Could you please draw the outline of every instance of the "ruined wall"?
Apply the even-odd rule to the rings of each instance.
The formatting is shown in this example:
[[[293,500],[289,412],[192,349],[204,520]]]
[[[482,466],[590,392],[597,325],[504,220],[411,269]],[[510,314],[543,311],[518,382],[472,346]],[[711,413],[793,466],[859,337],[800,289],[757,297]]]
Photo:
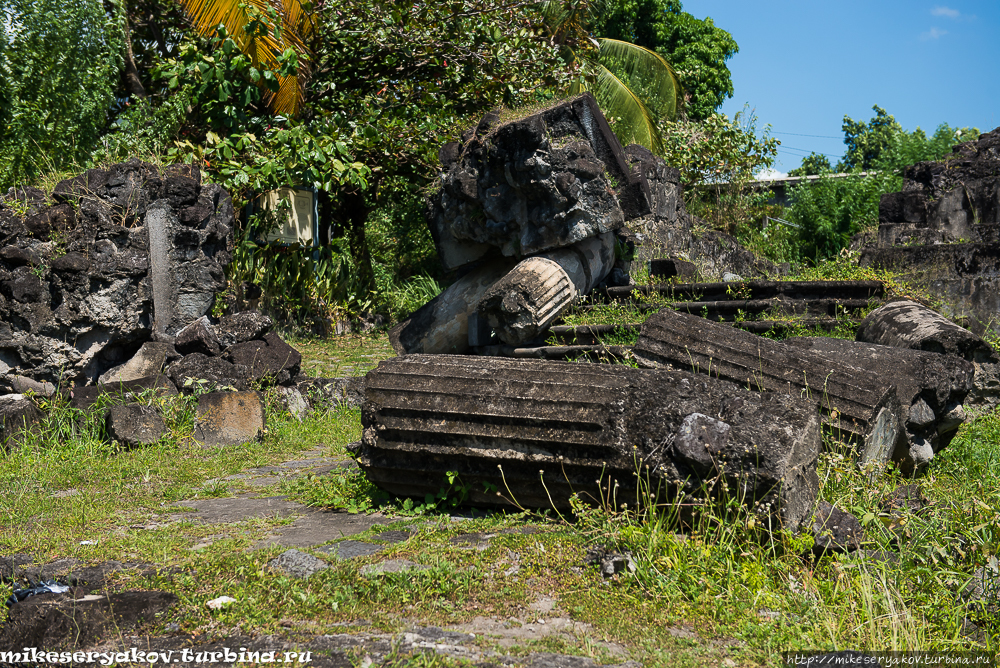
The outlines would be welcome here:
[[[952,155],[942,161],[917,163],[905,170],[903,191],[882,195],[879,210],[879,230],[874,246],[863,250],[860,259],[861,265],[894,270],[908,282],[923,287],[943,302],[943,312],[958,320],[978,334],[1000,330],[997,314],[1000,307],[1000,166],[1000,128],[973,141],[954,146]]]
[[[163,170],[135,159],[103,169],[93,169],[58,184],[49,198],[38,188],[13,189],[0,199],[0,372],[68,385],[92,383],[103,372],[127,359],[155,332],[169,336],[210,310],[216,292],[225,286],[224,268],[230,260],[234,214],[230,196],[216,184],[203,184],[197,166],[173,165]]]

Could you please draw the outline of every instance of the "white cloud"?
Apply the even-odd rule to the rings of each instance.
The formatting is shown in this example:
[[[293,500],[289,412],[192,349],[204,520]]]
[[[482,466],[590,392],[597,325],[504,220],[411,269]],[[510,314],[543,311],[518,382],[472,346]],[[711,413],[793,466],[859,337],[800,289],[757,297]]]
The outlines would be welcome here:
[[[939,29],[935,27],[930,30],[921,34],[920,37],[921,40],[935,40],[947,34],[948,31]]]
[[[959,18],[961,14],[958,10],[945,6],[936,6],[931,11],[932,16],[942,16],[954,19]]]
[[[788,174],[780,171],[773,168],[767,168],[759,173],[756,178],[759,180],[764,180],[780,178],[789,176]]]

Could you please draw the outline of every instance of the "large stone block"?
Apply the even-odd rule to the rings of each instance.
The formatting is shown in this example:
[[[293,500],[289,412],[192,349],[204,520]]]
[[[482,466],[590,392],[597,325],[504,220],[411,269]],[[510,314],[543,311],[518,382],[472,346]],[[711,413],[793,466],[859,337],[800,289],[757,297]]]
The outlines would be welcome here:
[[[689,314],[663,309],[644,322],[633,352],[640,365],[657,368],[670,367],[702,373],[734,383],[751,391],[789,393],[808,399],[822,410],[827,426],[841,438],[854,443],[861,463],[884,464],[889,460],[903,434],[903,412],[893,386],[884,379],[873,376],[860,369],[812,352]]]
[[[973,386],[974,369],[973,364],[957,356],[825,337],[786,338],[785,343],[823,355],[855,367],[892,384],[902,407],[907,438],[899,440],[892,458],[906,474],[911,474],[924,467],[933,455],[948,445],[966,418],[962,405]]]
[[[263,404],[257,392],[240,391],[242,392],[212,392],[199,397],[196,418],[195,439],[207,445],[224,446],[249,442],[259,437],[264,427],[264,415]]]
[[[438,491],[449,471],[457,473],[472,504],[566,507],[573,492],[593,501],[632,506],[647,493],[696,497],[708,494],[737,500],[793,530],[809,517],[818,491],[816,464],[820,448],[819,416],[815,406],[786,394],[756,394],[708,377],[680,371],[647,371],[620,366],[441,355],[409,355],[382,362],[366,376],[359,463],[371,480],[393,494],[420,496]]]
[[[568,245],[618,228],[627,220],[649,212],[649,190],[644,178],[630,168],[620,144],[590,94],[584,94],[527,117],[502,123],[496,113],[486,115],[474,132],[466,133],[463,145],[442,153],[445,171],[441,189],[431,200],[427,219],[445,269],[454,269],[484,257],[491,248],[498,248],[505,256],[522,256]]]
[[[126,361],[154,330],[172,334],[185,324],[208,313],[217,290],[225,286],[224,268],[230,260],[234,214],[230,197],[216,184],[203,184],[191,174],[161,174],[156,166],[134,160],[104,169],[94,169],[56,185],[53,205],[42,194],[33,198],[27,213],[0,203],[0,323],[0,359],[18,375],[65,386],[95,383],[104,372]],[[188,210],[199,202],[206,214],[193,227],[185,223]]]

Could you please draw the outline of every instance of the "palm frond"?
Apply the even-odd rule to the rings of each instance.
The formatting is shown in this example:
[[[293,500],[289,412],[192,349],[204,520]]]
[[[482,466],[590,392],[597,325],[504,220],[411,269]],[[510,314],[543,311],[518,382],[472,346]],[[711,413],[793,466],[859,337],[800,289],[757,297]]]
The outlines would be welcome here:
[[[661,154],[663,150],[662,139],[658,130],[656,117],[633,90],[601,63],[590,63],[595,72],[591,88],[599,105],[608,117],[614,119],[613,127],[623,146],[632,143],[641,144],[657,154]]]
[[[641,86],[641,94],[646,100],[648,106],[656,110],[664,117],[672,117],[676,114],[680,85],[676,74],[666,60],[654,51],[638,45],[614,39],[600,38],[599,62],[608,68],[623,73],[628,86],[635,88],[637,84]]]
[[[177,0],[191,20],[196,31],[204,37],[214,36],[218,25],[222,24],[227,32],[243,53],[249,57],[254,66],[276,70],[280,67],[279,58],[289,47],[297,53],[299,66],[297,76],[279,76],[279,90],[276,94],[266,90],[265,101],[275,113],[293,117],[299,113],[304,96],[304,83],[308,76],[308,51],[305,45],[305,38],[312,33],[314,26],[298,0]],[[276,11],[281,22],[279,40],[271,29],[263,34],[251,34],[244,30],[251,18],[251,9],[267,16],[272,9]]]

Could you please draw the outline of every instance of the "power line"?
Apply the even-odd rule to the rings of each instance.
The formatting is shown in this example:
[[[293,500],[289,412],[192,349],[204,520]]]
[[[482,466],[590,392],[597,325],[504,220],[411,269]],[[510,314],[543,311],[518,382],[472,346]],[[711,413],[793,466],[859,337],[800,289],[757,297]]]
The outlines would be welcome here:
[[[800,152],[805,155],[808,155],[814,153],[828,157],[835,158],[841,158],[841,155],[827,154],[800,148],[782,146],[778,148],[779,152],[783,150]]]
[[[833,136],[816,135],[806,134],[792,133],[786,132],[770,131],[774,134],[781,134],[795,136],[807,137],[820,138],[839,139],[843,139],[843,137]]]

